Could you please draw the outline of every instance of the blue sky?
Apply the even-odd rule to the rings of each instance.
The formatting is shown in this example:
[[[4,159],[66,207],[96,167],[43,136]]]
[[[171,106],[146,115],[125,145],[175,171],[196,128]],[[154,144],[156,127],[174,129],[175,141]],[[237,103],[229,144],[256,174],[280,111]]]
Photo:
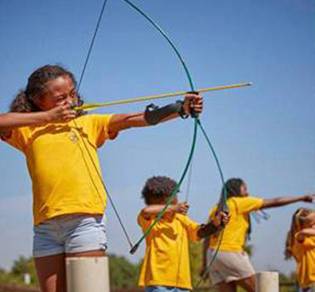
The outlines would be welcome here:
[[[236,176],[244,178],[248,183],[252,194],[268,198],[275,196],[300,194],[315,191],[315,142],[314,129],[315,87],[314,83],[315,69],[315,0],[221,1],[139,0],[135,2],[148,12],[172,36],[186,60],[198,88],[252,80],[254,87],[205,95],[205,109],[202,120],[217,150],[226,177]],[[48,63],[61,63],[79,76],[102,1],[34,1],[2,0],[0,4],[0,111],[5,112],[17,91],[26,85],[27,77],[35,68]],[[167,44],[145,21],[120,0],[109,0],[81,90],[87,101],[99,101],[189,89],[183,71]],[[188,153],[192,130],[192,122],[180,120],[149,129],[129,130],[99,151],[105,180],[134,241],[141,235],[136,223],[136,216],[143,204],[140,192],[145,179],[155,174],[165,174],[178,179]],[[31,187],[23,156],[3,143],[0,143],[1,192],[0,197],[0,266],[8,268],[19,254],[30,255],[32,242]],[[287,272],[293,269],[294,265],[283,260],[284,238],[297,205],[270,211],[271,219],[256,226],[253,234],[254,256],[253,261],[258,270],[274,268]],[[190,199],[192,218],[201,222],[205,220],[209,209],[217,200],[221,185],[214,162],[200,136],[195,156]],[[127,255],[128,247],[110,207],[107,211],[108,223],[109,251]],[[111,108],[113,113],[143,110],[145,104]],[[137,260],[142,256],[142,251],[130,259]]]

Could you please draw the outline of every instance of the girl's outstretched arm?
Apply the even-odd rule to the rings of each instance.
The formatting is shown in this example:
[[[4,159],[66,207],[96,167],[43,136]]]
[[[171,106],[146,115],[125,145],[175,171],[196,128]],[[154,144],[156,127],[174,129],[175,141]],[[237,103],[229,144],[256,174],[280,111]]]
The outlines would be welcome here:
[[[113,137],[119,132],[123,130],[135,127],[145,127],[150,125],[145,118],[145,112],[130,114],[115,114],[112,118],[109,125],[109,132]],[[197,114],[201,113],[203,108],[203,101],[202,97],[197,94],[186,94],[183,106],[184,111],[188,116],[193,110]],[[174,113],[161,120],[160,122],[164,122],[181,116],[177,113]]]
[[[39,125],[52,122],[63,122],[68,121],[76,117],[76,112],[70,108],[70,104],[62,104],[48,111],[37,112],[25,113],[18,113],[12,112],[0,114],[0,133],[8,133],[15,128],[27,126]]]
[[[288,196],[284,197],[280,197],[271,199],[264,199],[263,206],[260,208],[263,209],[271,208],[275,207],[279,207],[291,204],[298,202],[303,202],[312,203],[315,198],[315,194],[311,195],[295,196],[290,197]]]

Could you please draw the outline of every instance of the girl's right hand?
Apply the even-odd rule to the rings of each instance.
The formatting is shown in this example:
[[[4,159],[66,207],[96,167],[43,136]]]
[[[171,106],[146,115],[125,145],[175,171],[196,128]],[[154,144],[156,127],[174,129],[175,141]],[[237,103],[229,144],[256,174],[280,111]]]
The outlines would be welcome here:
[[[47,112],[48,117],[48,121],[53,123],[56,122],[67,122],[77,117],[77,113],[76,111],[72,109],[72,105],[71,104],[67,102],[64,102],[59,104],[56,107],[48,111]]]
[[[174,206],[174,210],[177,214],[178,213],[186,215],[188,211],[189,207],[189,204],[186,202],[181,202],[183,203],[179,203],[175,205]]]
[[[310,203],[314,203],[313,202],[315,199],[315,194],[311,194],[313,195],[306,195],[302,197],[302,201]]]

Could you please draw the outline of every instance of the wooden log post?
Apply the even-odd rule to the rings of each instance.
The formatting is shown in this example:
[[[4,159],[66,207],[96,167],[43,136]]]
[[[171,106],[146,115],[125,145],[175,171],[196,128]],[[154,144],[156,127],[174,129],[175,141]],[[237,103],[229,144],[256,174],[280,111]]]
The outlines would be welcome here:
[[[279,292],[279,274],[276,272],[260,272],[256,274],[256,292]]]
[[[110,292],[109,274],[108,261],[108,257],[71,257],[66,259],[66,267],[67,289],[68,292],[85,292],[89,291],[98,292]]]

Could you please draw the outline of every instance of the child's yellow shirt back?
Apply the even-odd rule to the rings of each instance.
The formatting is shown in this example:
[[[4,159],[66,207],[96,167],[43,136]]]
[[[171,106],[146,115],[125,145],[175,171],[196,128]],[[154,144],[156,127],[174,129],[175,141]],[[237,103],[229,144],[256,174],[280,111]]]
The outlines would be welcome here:
[[[187,216],[180,214],[176,214],[170,218],[164,218],[156,224],[149,235],[146,239],[146,249],[139,280],[139,286],[165,286],[176,287],[186,289],[192,289],[190,270],[189,247],[189,240],[194,241],[198,240],[197,232],[199,228],[199,224],[193,221]],[[138,217],[138,223],[144,232],[148,228],[155,218],[147,220],[140,213]]]

